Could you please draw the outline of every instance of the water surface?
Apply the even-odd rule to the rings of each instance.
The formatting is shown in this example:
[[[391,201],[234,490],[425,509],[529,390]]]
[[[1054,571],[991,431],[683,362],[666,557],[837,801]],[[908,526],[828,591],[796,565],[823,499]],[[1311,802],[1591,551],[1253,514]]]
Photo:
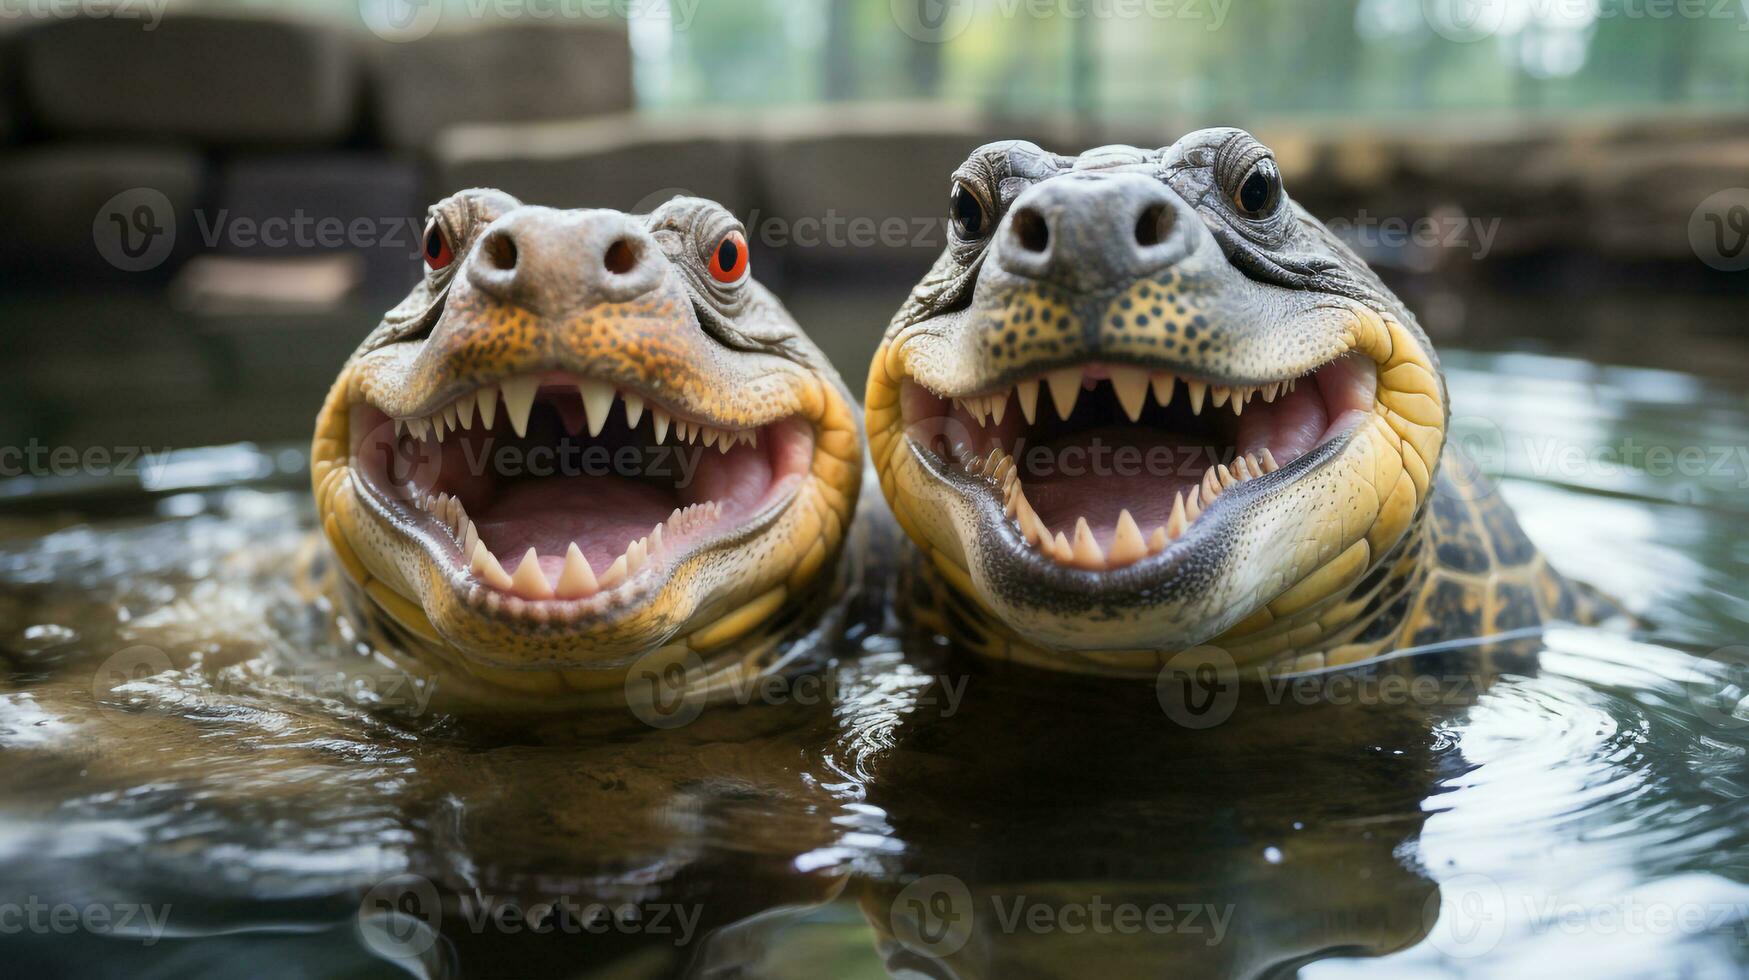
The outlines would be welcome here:
[[[1643,619],[1637,630],[1554,626],[1533,638],[1535,665],[1494,675],[1462,648],[1429,654],[1416,691],[1350,675],[1244,693],[1212,715],[1189,716],[1151,685],[1092,681],[971,663],[932,643],[903,640],[877,608],[831,644],[819,669],[664,730],[627,715],[519,723],[454,716],[295,589],[287,574],[311,522],[306,494],[283,478],[297,461],[245,447],[181,455],[144,489],[11,487],[0,532],[0,944],[9,971],[91,975],[760,976],[1390,976],[1538,975],[1738,977],[1749,967],[1749,647],[1749,493],[1749,418],[1740,395],[1688,376],[1542,357],[1447,354],[1457,440],[1482,462],[1556,566],[1616,594]]]

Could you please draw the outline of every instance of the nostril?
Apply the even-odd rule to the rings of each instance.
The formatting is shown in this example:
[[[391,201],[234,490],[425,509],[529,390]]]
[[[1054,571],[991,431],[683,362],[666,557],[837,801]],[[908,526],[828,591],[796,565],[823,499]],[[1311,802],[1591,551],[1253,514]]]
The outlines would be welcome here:
[[[1153,204],[1144,209],[1137,221],[1135,228],[1135,237],[1138,244],[1143,247],[1151,247],[1164,241],[1172,228],[1172,211],[1163,204]]]
[[[507,272],[515,271],[518,259],[518,250],[513,238],[502,231],[494,231],[486,237],[481,246],[483,259],[490,267]]]
[[[1024,208],[1015,212],[1013,219],[1013,233],[1020,247],[1031,252],[1044,252],[1048,246],[1050,238],[1048,226],[1043,216],[1036,209]]]
[[[627,240],[620,239],[613,242],[604,253],[603,263],[608,272],[617,275],[625,275],[632,271],[638,263],[639,256],[636,246]]]

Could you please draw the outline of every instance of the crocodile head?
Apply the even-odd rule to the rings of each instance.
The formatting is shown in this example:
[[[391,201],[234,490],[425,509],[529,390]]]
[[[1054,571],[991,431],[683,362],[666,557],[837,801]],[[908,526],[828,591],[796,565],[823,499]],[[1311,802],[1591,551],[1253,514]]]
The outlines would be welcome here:
[[[710,201],[677,197],[647,215],[525,206],[502,192],[472,189],[432,207],[423,245],[428,267],[421,281],[347,360],[320,413],[313,445],[313,480],[319,517],[342,568],[420,658],[487,689],[538,694],[604,690],[623,683],[627,663],[655,648],[706,654],[761,628],[793,604],[839,547],[857,493],[861,451],[852,403],[836,374],[778,302],[749,275],[745,232],[728,212]]]
[[[891,508],[955,593],[954,621],[989,652],[1046,665],[1126,672],[1154,670],[1169,652],[1214,642],[1243,664],[1286,657],[1354,621],[1349,588],[1392,560],[1427,496],[1447,423],[1444,388],[1431,347],[1411,316],[1361,261],[1287,195],[1270,150],[1243,130],[1210,128],[1156,151],[1113,145],[1068,158],[1019,140],[982,146],[953,174],[950,245],[894,318],[871,367],[865,406],[871,452]]]

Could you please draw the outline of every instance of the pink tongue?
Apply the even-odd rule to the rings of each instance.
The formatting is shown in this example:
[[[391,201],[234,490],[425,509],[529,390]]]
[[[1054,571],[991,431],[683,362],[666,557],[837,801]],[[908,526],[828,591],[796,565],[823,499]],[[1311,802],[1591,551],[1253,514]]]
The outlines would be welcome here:
[[[1169,518],[1175,493],[1194,484],[1213,461],[1224,459],[1224,450],[1195,443],[1197,438],[1127,426],[1110,426],[1081,431],[1048,443],[1049,453],[1038,458],[1049,462],[1044,470],[1029,470],[1027,454],[1021,454],[1021,477],[1029,503],[1053,533],[1060,531],[1073,538],[1078,517],[1085,517],[1101,547],[1110,547],[1120,513],[1127,508],[1145,535]]]
[[[1278,464],[1284,466],[1316,446],[1324,434],[1328,424],[1324,401],[1315,382],[1309,378],[1300,382],[1294,391],[1279,397],[1264,409],[1247,411],[1240,417],[1237,441],[1238,454],[1242,455],[1268,449]]]
[[[756,448],[740,444],[725,455],[713,447],[681,445],[664,452],[645,451],[639,458],[659,483],[615,475],[578,474],[516,480],[496,488],[489,503],[477,512],[469,508],[481,539],[507,570],[513,571],[529,548],[534,547],[551,579],[555,579],[569,544],[575,542],[595,570],[602,571],[634,541],[646,536],[678,508],[711,500],[719,503],[724,526],[749,518],[772,484],[774,470],[764,442]]]
[[[628,543],[644,536],[682,504],[673,491],[626,478],[605,476],[576,478],[558,477],[514,482],[499,489],[487,510],[473,518],[482,541],[512,571],[531,546],[539,555],[563,557],[570,543],[576,542],[594,569],[602,570],[625,550]]]

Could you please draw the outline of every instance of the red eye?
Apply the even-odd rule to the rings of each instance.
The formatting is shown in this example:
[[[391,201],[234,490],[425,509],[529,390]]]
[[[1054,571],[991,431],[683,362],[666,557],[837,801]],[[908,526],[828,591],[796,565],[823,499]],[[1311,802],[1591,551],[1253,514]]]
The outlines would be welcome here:
[[[426,264],[433,270],[441,270],[450,265],[455,258],[447,236],[439,223],[434,220],[425,229],[422,249]]]
[[[746,272],[748,265],[748,249],[744,236],[738,231],[731,231],[721,239],[711,257],[709,270],[713,278],[724,283],[732,283],[741,279]]]

